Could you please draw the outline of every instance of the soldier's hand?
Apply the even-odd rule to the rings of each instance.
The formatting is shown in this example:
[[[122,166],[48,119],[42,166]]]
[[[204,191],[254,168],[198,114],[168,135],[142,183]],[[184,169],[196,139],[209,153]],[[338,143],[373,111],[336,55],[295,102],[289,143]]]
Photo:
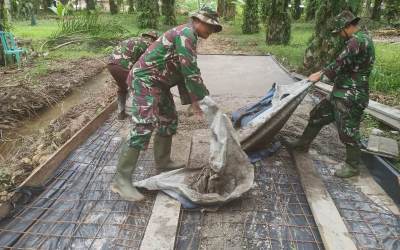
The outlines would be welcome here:
[[[322,72],[320,71],[315,73],[314,73],[309,76],[308,79],[310,81],[315,83],[316,82],[320,81],[322,74]]]

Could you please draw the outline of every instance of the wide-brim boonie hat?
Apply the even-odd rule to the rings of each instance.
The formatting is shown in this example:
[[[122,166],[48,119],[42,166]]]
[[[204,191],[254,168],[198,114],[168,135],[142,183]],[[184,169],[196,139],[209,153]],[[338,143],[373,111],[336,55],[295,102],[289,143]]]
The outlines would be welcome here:
[[[360,18],[356,16],[351,12],[347,10],[346,10],[342,12],[335,18],[335,26],[333,30],[331,32],[335,34],[338,33],[351,24],[356,25],[357,25],[360,20]]]
[[[189,17],[194,18],[196,18],[202,22],[209,24],[215,27],[215,33],[221,32],[222,30],[222,26],[219,22],[219,20],[218,13],[210,8],[208,7],[203,7],[202,9],[194,13]]]

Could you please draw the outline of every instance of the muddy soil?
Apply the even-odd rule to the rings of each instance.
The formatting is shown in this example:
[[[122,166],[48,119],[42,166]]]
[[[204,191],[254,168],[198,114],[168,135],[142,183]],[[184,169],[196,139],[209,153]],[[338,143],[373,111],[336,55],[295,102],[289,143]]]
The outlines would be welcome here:
[[[0,201],[8,199],[9,191],[20,184],[34,169],[44,163],[55,151],[110,103],[114,100],[116,91],[111,76],[107,74],[99,80],[104,82],[94,82],[94,86],[84,86],[104,69],[104,63],[95,59],[82,59],[80,60],[62,62],[57,60],[50,68],[46,75],[35,78],[23,77],[29,69],[12,74],[2,74],[6,80],[1,82],[0,88],[5,89],[0,98],[2,110],[0,122],[1,136],[0,141],[1,145],[0,160]],[[40,120],[46,117],[46,122],[40,123],[40,128],[31,129],[24,127],[24,123],[32,125],[36,119]],[[74,103],[65,103],[63,99],[67,100],[71,99]],[[84,91],[91,89],[83,94],[75,91]],[[73,96],[79,96],[78,100]],[[49,111],[52,117],[48,117]]]
[[[98,74],[104,69],[105,65],[100,59],[81,59],[70,61],[54,61],[50,64],[46,66],[47,70],[45,74],[38,76],[35,73],[34,65],[23,66],[22,70],[14,70],[10,71],[6,69],[0,69],[0,75],[1,79],[0,84],[0,105],[1,109],[0,116],[0,129],[4,130],[11,129],[18,127],[20,121],[31,118],[44,109],[60,101],[71,92],[73,88],[82,85],[89,79]]]

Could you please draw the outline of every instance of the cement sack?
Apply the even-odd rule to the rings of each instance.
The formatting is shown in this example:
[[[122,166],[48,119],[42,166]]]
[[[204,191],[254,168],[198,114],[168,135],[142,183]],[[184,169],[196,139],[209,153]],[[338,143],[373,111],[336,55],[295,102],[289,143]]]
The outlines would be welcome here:
[[[200,102],[200,106],[206,117],[210,130],[210,157],[202,169],[180,169],[164,173],[135,183],[134,186],[145,188],[149,190],[162,190],[181,201],[180,196],[184,199],[199,205],[219,205],[240,197],[252,187],[254,180],[254,169],[247,156],[242,149],[236,133],[228,116],[220,111],[216,103],[210,97],[206,97]]]

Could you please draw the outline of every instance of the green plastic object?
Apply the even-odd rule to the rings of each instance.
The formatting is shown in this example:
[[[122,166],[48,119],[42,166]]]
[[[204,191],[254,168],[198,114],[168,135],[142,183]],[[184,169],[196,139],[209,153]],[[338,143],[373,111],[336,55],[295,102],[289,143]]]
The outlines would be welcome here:
[[[21,55],[25,50],[17,47],[13,34],[9,32],[0,31],[0,37],[5,57],[5,65],[7,65],[7,56],[11,56],[14,57],[17,64],[20,65],[21,61]]]

